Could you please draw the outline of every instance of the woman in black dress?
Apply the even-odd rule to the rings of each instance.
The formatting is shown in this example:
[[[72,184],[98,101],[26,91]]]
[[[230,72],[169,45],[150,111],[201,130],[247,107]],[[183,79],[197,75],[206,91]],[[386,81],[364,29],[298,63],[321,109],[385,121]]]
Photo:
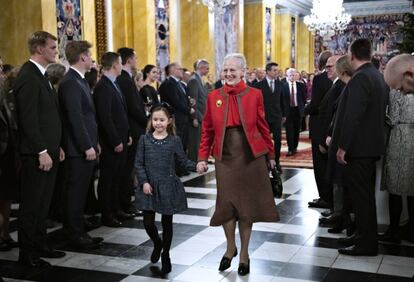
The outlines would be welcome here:
[[[159,103],[158,95],[157,90],[151,85],[155,82],[158,81],[159,77],[159,72],[157,67],[149,64],[145,66],[142,72],[143,74],[144,85],[140,90],[140,95],[142,95],[145,104],[149,107],[151,107],[151,106]]]

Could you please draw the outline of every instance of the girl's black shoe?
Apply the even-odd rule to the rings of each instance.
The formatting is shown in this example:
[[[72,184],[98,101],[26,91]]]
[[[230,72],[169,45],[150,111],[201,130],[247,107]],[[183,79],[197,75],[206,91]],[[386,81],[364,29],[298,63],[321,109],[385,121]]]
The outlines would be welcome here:
[[[244,263],[240,263],[239,266],[238,270],[238,274],[242,276],[249,274],[250,270],[250,259],[249,259],[247,264]]]
[[[151,255],[151,262],[154,263],[158,262],[159,259],[161,254],[162,248],[162,241],[160,240],[156,243],[154,243],[154,247],[153,251]]]
[[[171,272],[172,268],[171,261],[169,255],[169,253],[164,254],[164,252],[161,257],[162,267],[161,269],[162,273],[166,274]]]
[[[232,258],[228,258],[224,256],[223,257],[221,260],[219,267],[219,271],[223,271],[227,269],[231,266],[231,262],[233,257],[237,256],[238,252],[237,253],[237,248],[236,248]]]

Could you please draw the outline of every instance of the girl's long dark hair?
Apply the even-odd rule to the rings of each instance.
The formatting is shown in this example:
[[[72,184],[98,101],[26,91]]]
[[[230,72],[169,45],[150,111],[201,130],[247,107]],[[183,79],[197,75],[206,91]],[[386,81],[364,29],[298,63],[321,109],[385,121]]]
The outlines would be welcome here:
[[[171,106],[166,103],[159,103],[161,104],[156,104],[152,107],[150,111],[150,115],[147,124],[147,132],[151,133],[154,132],[154,128],[152,125],[152,117],[153,113],[159,111],[163,111],[166,115],[168,119],[171,119],[171,121],[167,127],[167,133],[170,135],[176,135],[176,131],[175,120]]]

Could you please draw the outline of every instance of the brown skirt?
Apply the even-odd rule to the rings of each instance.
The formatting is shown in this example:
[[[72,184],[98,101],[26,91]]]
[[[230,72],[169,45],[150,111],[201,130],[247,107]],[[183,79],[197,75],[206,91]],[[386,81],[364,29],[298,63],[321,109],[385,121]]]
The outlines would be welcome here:
[[[265,156],[254,158],[242,128],[237,127],[226,129],[223,148],[222,160],[215,163],[217,186],[217,196],[215,210],[210,222],[210,226],[217,226],[222,225],[232,219],[241,220],[252,223],[255,222],[277,222],[279,218],[272,192]]]

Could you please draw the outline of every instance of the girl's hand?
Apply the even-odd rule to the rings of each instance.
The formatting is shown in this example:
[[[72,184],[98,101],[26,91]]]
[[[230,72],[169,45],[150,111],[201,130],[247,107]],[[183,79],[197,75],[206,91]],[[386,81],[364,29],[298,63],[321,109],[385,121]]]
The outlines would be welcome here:
[[[143,186],[143,190],[144,194],[148,195],[152,195],[152,190],[153,190],[150,184],[149,183],[145,183]]]
[[[208,166],[206,161],[199,161],[197,164],[196,168],[197,172],[197,173],[201,174],[204,173],[208,171]]]

